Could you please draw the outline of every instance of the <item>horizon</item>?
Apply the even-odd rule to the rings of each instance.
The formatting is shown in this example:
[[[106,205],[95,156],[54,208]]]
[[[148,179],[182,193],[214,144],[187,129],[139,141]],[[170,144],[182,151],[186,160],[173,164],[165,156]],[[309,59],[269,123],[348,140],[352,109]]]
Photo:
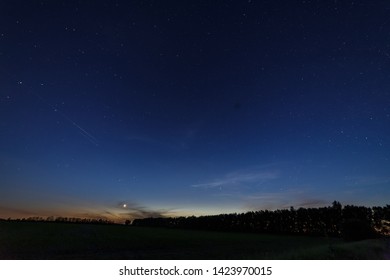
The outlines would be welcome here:
[[[238,212],[227,212],[200,214],[196,215],[193,213],[185,213],[181,214],[175,213],[171,214],[167,213],[144,213],[141,215],[135,211],[131,211],[131,213],[125,213],[125,215],[92,215],[88,214],[72,216],[62,215],[58,213],[55,215],[45,215],[41,216],[37,215],[33,216],[24,215],[18,216],[8,215],[1,214],[0,220],[23,221],[37,221],[36,218],[42,219],[41,221],[46,221],[53,222],[56,218],[96,220],[100,219],[108,222],[118,224],[122,224],[128,220],[133,221],[138,219],[159,218],[170,218],[193,217],[218,216],[221,215],[243,214],[251,212],[257,212],[268,211],[272,212],[284,210],[288,210],[295,209],[293,210],[306,209],[314,209],[327,208],[332,207],[335,202],[339,203],[343,209],[346,206],[361,207],[372,208],[376,207],[380,207],[384,208],[389,206],[390,204],[382,205],[373,205],[369,206],[365,205],[361,205],[343,204],[338,201],[334,201],[328,205],[316,206],[307,206],[309,207],[302,206],[296,207],[292,206],[283,208],[271,209],[255,209],[246,211]],[[14,214],[13,212],[10,213]]]
[[[109,217],[121,219],[151,215],[201,215],[296,207],[319,207],[329,205],[336,199],[343,205],[386,206],[390,200],[390,37],[389,4],[378,1],[341,2],[241,1],[120,1],[11,1],[0,4],[0,195],[0,217],[55,216]]]

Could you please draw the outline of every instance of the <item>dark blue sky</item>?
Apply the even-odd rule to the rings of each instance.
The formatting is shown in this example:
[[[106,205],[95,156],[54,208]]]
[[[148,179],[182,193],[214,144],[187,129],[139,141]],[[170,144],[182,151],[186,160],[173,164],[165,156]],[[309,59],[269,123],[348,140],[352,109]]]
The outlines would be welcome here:
[[[105,217],[112,219],[153,215],[196,215],[278,208],[324,206],[336,199],[343,204],[386,205],[390,198],[390,3],[386,1],[272,1],[1,1],[0,6],[0,212],[2,217],[42,216],[55,215]]]

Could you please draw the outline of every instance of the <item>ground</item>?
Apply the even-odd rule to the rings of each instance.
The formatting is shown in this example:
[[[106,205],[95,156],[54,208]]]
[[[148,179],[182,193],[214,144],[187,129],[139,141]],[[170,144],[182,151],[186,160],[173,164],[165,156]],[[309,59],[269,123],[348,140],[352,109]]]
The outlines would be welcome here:
[[[10,222],[0,222],[0,259],[134,259],[388,259],[390,255],[390,243],[388,239],[377,239],[346,243],[336,238],[272,235],[264,235],[244,233],[211,232],[205,231],[156,228],[147,228],[117,225],[68,224],[50,223]]]

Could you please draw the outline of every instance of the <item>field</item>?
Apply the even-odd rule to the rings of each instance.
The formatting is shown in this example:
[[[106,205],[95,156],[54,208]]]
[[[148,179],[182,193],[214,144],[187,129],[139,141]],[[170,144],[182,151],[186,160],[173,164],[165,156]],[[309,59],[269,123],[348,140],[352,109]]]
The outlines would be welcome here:
[[[208,232],[204,231],[133,227],[129,226],[110,225],[74,224],[19,222],[0,222],[0,259],[146,259],[388,259],[390,255],[389,240],[381,239],[345,243],[340,239],[333,239],[322,237],[280,236],[239,233]]]

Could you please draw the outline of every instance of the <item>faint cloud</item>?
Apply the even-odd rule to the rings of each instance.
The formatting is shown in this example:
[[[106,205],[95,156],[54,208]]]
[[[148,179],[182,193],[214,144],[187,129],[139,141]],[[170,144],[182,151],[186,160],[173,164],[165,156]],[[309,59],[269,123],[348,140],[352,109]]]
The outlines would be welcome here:
[[[369,186],[374,185],[385,184],[390,182],[390,177],[367,176],[346,176],[344,179],[345,183],[349,186]]]
[[[307,208],[314,207],[318,207],[326,205],[330,204],[328,203],[330,202],[322,199],[312,198],[306,198],[294,205],[294,207],[300,207]]]
[[[4,206],[0,206],[0,209],[1,217],[5,218],[12,217],[23,217],[36,216],[37,214],[36,212],[29,210],[24,209],[22,208],[8,207]]]
[[[244,195],[240,197],[244,204],[247,209],[254,210],[269,210],[284,209],[292,207],[298,208],[303,207],[303,208],[318,207],[329,205],[332,201],[323,199],[310,192],[303,189],[290,189],[286,191],[262,193],[260,194]]]
[[[277,179],[279,176],[278,172],[274,171],[254,170],[238,171],[229,173],[224,176],[224,178],[216,179],[210,182],[203,183],[199,184],[195,184],[191,185],[191,187],[204,189],[234,187],[247,186],[245,185],[254,184],[259,185],[274,179]]]
[[[124,220],[129,219],[131,220],[140,218],[159,217],[164,217],[170,214],[172,210],[160,209],[152,209],[132,201],[119,201],[113,209],[105,210],[104,215],[112,219],[117,220]]]

